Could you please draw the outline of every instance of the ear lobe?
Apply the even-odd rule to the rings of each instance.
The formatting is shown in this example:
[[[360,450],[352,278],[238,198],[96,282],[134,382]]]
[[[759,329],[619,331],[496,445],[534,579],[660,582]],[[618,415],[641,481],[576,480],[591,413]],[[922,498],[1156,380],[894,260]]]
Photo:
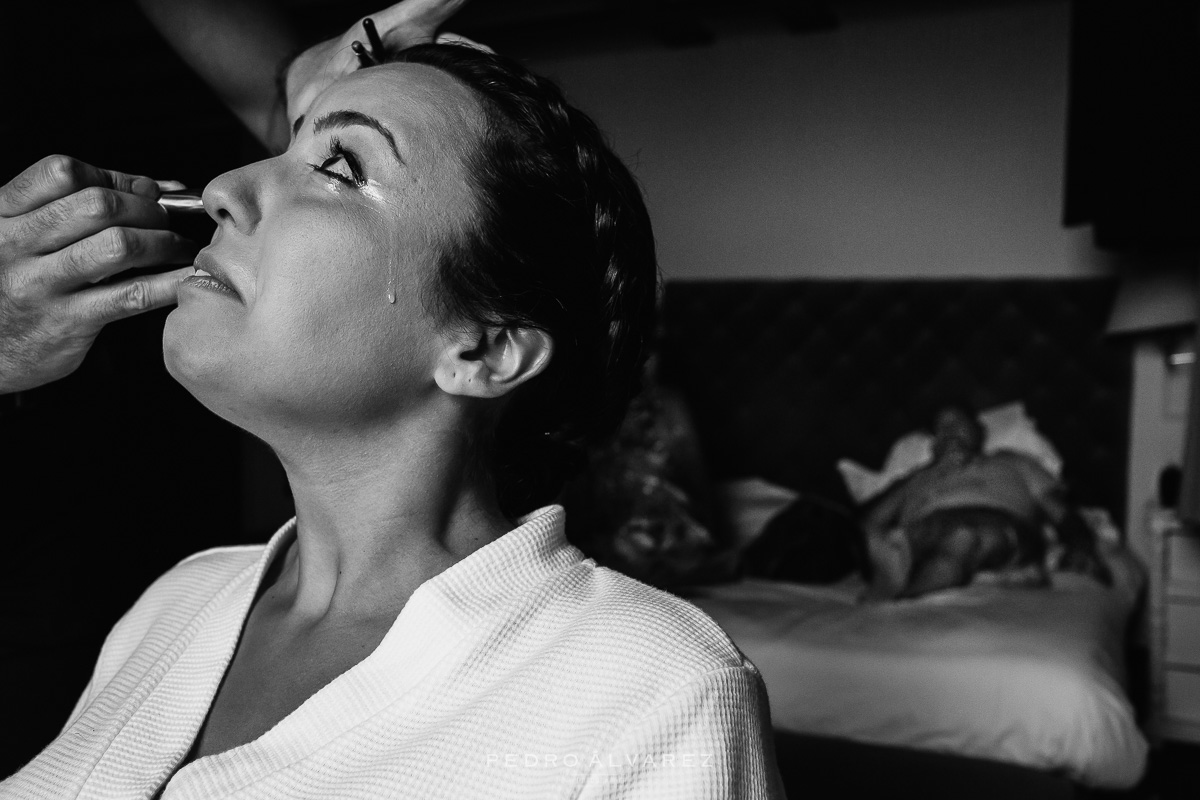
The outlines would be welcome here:
[[[438,361],[434,376],[437,385],[444,391],[450,394],[470,397],[493,398],[501,397],[542,372],[549,363],[553,352],[553,339],[545,332],[535,328],[490,327],[466,332],[446,347]]]

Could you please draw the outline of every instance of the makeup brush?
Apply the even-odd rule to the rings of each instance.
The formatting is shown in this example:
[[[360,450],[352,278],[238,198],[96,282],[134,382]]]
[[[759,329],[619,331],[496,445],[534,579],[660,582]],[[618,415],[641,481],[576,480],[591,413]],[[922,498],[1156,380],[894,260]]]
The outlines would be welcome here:
[[[351,43],[351,48],[358,59],[360,68],[373,66],[382,62],[385,54],[384,46],[373,20],[368,17],[363,20],[362,25],[366,34],[370,50],[363,45],[361,41],[356,40]]]
[[[158,199],[159,205],[170,212],[175,212],[189,214],[206,214],[201,194],[196,190],[186,189],[163,191]]]

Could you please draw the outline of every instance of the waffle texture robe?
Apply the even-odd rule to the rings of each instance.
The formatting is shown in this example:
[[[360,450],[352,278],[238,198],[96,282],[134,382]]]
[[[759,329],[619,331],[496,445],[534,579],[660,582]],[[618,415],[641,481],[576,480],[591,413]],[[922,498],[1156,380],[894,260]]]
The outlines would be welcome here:
[[[562,507],[550,506],[524,518],[521,525],[418,587],[374,652],[321,689],[264,735],[239,747],[177,767],[188,753],[210,707],[266,568],[295,534],[292,520],[265,545],[219,548],[188,557],[153,584],[108,635],[91,680],[62,734],[34,760],[0,786],[1,798],[149,798],[161,789],[164,800],[231,798],[652,798],[688,800],[781,797],[773,753],[766,694],[760,675],[707,616],[689,603],[595,564],[564,539]]]

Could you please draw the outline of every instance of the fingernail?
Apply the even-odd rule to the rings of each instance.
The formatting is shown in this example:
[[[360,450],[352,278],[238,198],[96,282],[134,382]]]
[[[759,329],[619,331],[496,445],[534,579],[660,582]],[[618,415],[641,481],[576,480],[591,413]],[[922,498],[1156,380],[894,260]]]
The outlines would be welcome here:
[[[143,196],[152,197],[156,197],[159,193],[156,182],[146,177],[138,177],[133,180],[130,186],[132,193]]]
[[[155,182],[159,190],[164,192],[169,191],[180,191],[186,188],[185,184],[179,181],[173,180],[157,180]]]

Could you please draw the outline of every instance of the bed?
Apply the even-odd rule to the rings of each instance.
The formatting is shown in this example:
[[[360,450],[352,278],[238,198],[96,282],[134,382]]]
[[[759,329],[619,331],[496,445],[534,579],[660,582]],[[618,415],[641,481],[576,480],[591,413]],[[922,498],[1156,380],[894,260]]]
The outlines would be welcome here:
[[[718,622],[762,672],[770,698],[773,725],[779,730],[994,760],[1060,774],[1085,786],[1122,789],[1139,781],[1147,749],[1123,689],[1123,644],[1126,621],[1145,580],[1132,559],[1120,551],[1108,555],[1117,577],[1111,589],[1079,574],[1054,573],[1050,590],[978,585],[934,593],[918,600],[865,605],[856,602],[865,585],[857,576],[826,587],[755,578],[697,589],[688,597]]]
[[[1072,797],[1135,785],[1144,770],[1147,749],[1125,689],[1126,630],[1143,588],[1142,571],[1134,558],[1115,547],[1109,553],[1116,579],[1109,589],[1081,575],[1055,574],[1050,590],[975,585],[901,602],[862,607],[854,575],[825,587],[751,577],[688,590],[688,596],[715,619],[761,670],[768,688],[781,770],[795,795],[919,789],[927,796]],[[709,474],[714,481],[752,480],[853,505],[834,464],[843,457],[878,466],[891,443],[907,432],[927,427],[937,410],[950,401],[980,409],[1020,400],[1063,457],[1064,475],[1076,502],[1124,519],[1130,380],[1129,356],[1101,337],[1116,286],[1109,280],[801,281],[671,282],[666,286],[659,376],[687,402]]]

